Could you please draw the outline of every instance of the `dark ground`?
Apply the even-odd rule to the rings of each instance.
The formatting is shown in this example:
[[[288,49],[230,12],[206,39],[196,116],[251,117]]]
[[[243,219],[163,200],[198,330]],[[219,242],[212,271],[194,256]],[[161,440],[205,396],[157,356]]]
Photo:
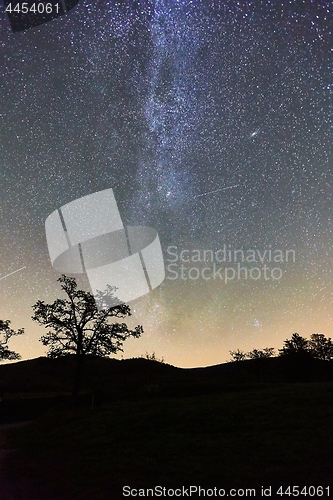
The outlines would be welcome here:
[[[170,488],[194,485],[210,488],[255,488],[258,498],[262,486],[275,488],[271,498],[288,498],[276,495],[278,486],[331,486],[333,494],[333,437],[331,429],[333,418],[333,384],[330,380],[332,365],[319,363],[307,367],[282,365],[277,357],[262,366],[251,361],[185,370],[143,359],[121,361],[92,359],[87,364],[82,396],[78,406],[74,411],[68,392],[68,382],[71,376],[72,360],[53,360],[39,359],[0,367],[0,375],[7,386],[1,413],[2,422],[15,422],[26,419],[33,421],[25,426],[6,430],[7,443],[0,429],[1,447],[17,450],[4,455],[2,478],[6,478],[7,493],[2,485],[1,500],[111,499],[126,498],[121,494],[124,484],[136,488],[160,485]],[[100,405],[91,410],[91,392],[93,388]],[[300,498],[311,498],[303,494]]]

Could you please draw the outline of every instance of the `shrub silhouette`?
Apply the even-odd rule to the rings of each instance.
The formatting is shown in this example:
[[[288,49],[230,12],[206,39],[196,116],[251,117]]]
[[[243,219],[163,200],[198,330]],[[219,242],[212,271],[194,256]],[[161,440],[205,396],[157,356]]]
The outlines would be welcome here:
[[[9,360],[17,360],[21,359],[21,355],[15,352],[16,351],[9,350],[8,346],[8,342],[11,337],[23,334],[25,329],[20,329],[16,331],[11,328],[10,325],[11,324],[10,320],[0,320],[0,361]]]

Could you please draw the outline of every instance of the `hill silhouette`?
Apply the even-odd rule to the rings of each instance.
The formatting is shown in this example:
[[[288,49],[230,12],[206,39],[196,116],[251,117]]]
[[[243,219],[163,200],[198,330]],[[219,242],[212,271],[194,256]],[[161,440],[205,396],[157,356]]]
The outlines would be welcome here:
[[[333,362],[314,359],[299,359],[292,357],[280,357],[229,362],[205,367],[191,368],[181,368],[156,361],[143,358],[135,358],[123,360],[90,356],[86,358],[82,387],[82,393],[98,388],[115,397],[121,398],[144,393],[151,393],[165,395],[181,395],[232,389],[239,385],[262,383],[301,382],[316,382],[333,381]],[[0,366],[0,386],[4,393],[65,393],[70,391],[75,369],[75,356],[67,356],[56,359],[41,357]]]
[[[22,498],[26,500],[98,498],[121,499],[123,485],[130,484],[136,487],[149,487],[157,483],[170,487],[194,484],[196,477],[201,486],[231,488],[256,487],[258,496],[262,484],[272,485],[276,492],[281,485],[331,485],[333,459],[331,431],[333,383],[332,362],[309,359],[283,357],[227,363],[199,368],[180,368],[144,358],[121,360],[90,357],[86,361],[81,396],[78,407],[72,408],[70,393],[76,359],[70,356],[53,360],[45,357],[0,366],[0,378],[6,391],[0,407],[1,423],[32,420],[25,426],[6,432],[8,450],[17,450],[7,456],[2,469],[9,486],[2,494],[2,499]],[[92,410],[92,390],[103,392],[103,405]],[[15,488],[21,489],[15,498]]]

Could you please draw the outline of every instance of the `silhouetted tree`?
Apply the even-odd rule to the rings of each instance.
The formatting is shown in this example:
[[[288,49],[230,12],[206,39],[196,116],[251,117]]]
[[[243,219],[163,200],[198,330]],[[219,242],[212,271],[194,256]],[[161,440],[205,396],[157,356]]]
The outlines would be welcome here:
[[[8,349],[8,342],[11,337],[23,334],[24,330],[23,328],[16,331],[13,330],[10,326],[11,323],[10,320],[0,320],[0,361],[9,360],[16,360],[21,359],[21,356],[17,353]]]
[[[246,357],[247,357],[250,359],[265,359],[274,356],[275,352],[274,348],[273,347],[269,348],[267,347],[262,350],[257,349],[253,349],[251,352],[247,353]]]
[[[312,334],[309,341],[309,349],[311,353],[315,358],[327,361],[333,359],[333,343],[331,338],[327,338],[322,334]]]
[[[267,347],[261,350],[259,349],[254,349],[250,352],[247,353],[246,358],[255,360],[255,370],[258,382],[262,382],[266,380],[268,375],[269,369],[268,362],[268,358],[274,356],[274,348],[270,347]]]
[[[283,359],[283,369],[288,381],[293,382],[304,382],[312,380],[315,370],[314,358],[309,347],[309,342],[306,338],[302,337],[297,333],[294,333],[290,339],[284,341],[284,347],[279,350],[279,354]]]
[[[136,326],[134,330],[130,330],[125,323],[108,323],[109,318],[121,319],[131,315],[129,306],[125,304],[111,305],[116,303],[114,293],[115,287],[108,286],[106,291],[98,293],[96,298],[89,292],[77,289],[76,279],[62,275],[58,280],[61,284],[61,288],[67,295],[69,299],[57,299],[51,304],[46,304],[42,301],[38,301],[33,307],[34,313],[32,319],[47,328],[52,328],[46,335],[41,337],[42,344],[49,347],[48,357],[55,358],[73,353],[76,355],[76,370],[72,394],[75,402],[79,393],[84,359],[88,354],[96,356],[105,357],[123,350],[122,346],[124,341],[130,337],[139,338],[143,332],[142,326]],[[97,305],[106,307],[100,311]]]
[[[302,337],[297,333],[294,333],[291,338],[284,341],[284,347],[281,349],[279,349],[279,356],[300,355],[310,355],[309,342],[306,338]]]
[[[231,361],[238,361],[236,362],[242,361],[246,359],[246,353],[238,349],[235,351],[229,351],[230,354],[232,359]]]
[[[140,356],[140,357],[151,361],[155,361],[160,363],[164,363],[165,362],[163,357],[161,358],[157,358],[155,352],[154,352],[151,354],[150,354],[146,351],[145,355]]]

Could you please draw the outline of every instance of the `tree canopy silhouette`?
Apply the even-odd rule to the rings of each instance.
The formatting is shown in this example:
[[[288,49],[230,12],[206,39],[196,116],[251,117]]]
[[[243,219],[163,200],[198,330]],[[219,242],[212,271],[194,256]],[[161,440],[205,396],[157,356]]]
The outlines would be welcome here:
[[[315,358],[327,361],[333,359],[333,343],[331,338],[327,338],[322,334],[312,334],[309,341],[309,348],[311,353]]]
[[[259,350],[261,349],[254,349],[251,351],[247,353],[239,349],[235,351],[229,351],[229,352],[231,356],[231,361],[242,361],[248,359],[266,359],[271,357],[274,356],[274,351],[275,351],[273,347],[266,347],[266,348]]]
[[[301,336],[297,333],[294,333],[291,338],[284,341],[284,345],[282,349],[279,349],[279,355],[282,356],[291,356],[289,355],[296,356],[294,355],[301,356],[307,356],[311,355],[310,351],[309,342],[307,339]]]
[[[10,320],[0,320],[0,361],[9,360],[17,360],[21,359],[21,355],[13,351],[9,350],[8,346],[8,342],[11,337],[23,334],[24,330],[23,328],[16,331],[11,328],[10,325],[11,324]]]
[[[232,361],[236,361],[237,362],[242,361],[246,359],[246,353],[243,351],[239,349],[235,350],[237,351],[229,351],[230,355],[231,355]]]
[[[90,355],[105,357],[123,350],[122,346],[124,341],[130,337],[139,338],[143,332],[143,327],[139,325],[131,331],[124,322],[109,323],[110,318],[123,319],[131,314],[129,306],[123,303],[114,305],[116,299],[114,295],[115,287],[108,286],[107,290],[101,292],[95,297],[89,292],[82,290],[78,290],[75,278],[62,275],[58,280],[61,284],[61,288],[67,295],[68,299],[57,299],[51,304],[46,304],[40,300],[33,306],[34,314],[31,319],[51,330],[39,340],[49,348],[48,357],[56,358],[70,354],[76,354],[76,373],[73,390],[73,396],[77,397],[80,386],[82,366],[85,356]]]
[[[266,348],[259,350],[261,349],[254,349],[248,353],[247,354],[247,358],[252,359],[266,359],[274,356],[274,351],[275,351],[273,347],[266,347]]]

